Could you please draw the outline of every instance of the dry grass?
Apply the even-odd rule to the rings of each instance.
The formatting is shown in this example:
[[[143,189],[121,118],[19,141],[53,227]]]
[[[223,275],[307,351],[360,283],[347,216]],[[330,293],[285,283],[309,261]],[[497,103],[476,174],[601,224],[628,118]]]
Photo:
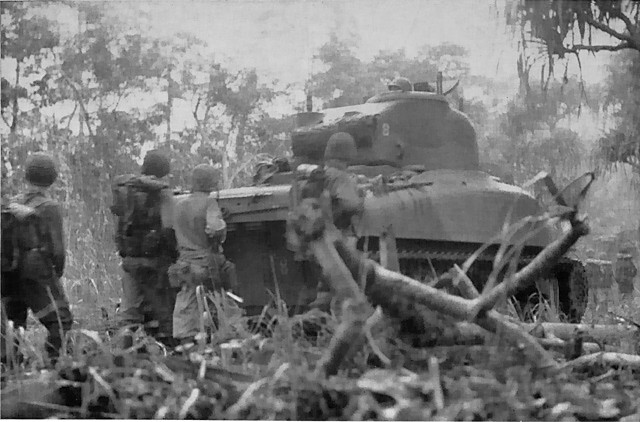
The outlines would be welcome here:
[[[199,342],[173,355],[139,332],[133,348],[139,353],[123,353],[116,347],[118,339],[109,337],[104,331],[112,322],[120,296],[119,259],[112,242],[112,227],[107,215],[84,217],[79,213],[68,218],[68,259],[64,281],[77,323],[69,337],[70,351],[57,364],[54,383],[63,386],[62,406],[50,406],[44,414],[65,417],[169,418],[336,419],[557,420],[615,419],[638,412],[640,401],[636,373],[624,369],[596,368],[587,372],[564,372],[551,377],[537,373],[527,366],[520,351],[496,337],[481,347],[415,349],[398,340],[392,327],[384,326],[375,331],[376,344],[392,362],[382,369],[369,344],[347,362],[337,376],[327,380],[314,377],[312,372],[338,323],[333,316],[317,311],[291,317],[276,290],[272,303],[257,317],[245,317],[233,302],[220,295],[211,295],[210,314],[216,315],[216,329],[203,336]],[[43,367],[44,330],[31,318],[27,332],[18,333],[26,363],[9,377],[15,381]],[[631,303],[621,303],[609,308],[612,312],[640,323],[640,295]],[[557,319],[548,303],[541,299],[530,311],[532,318]],[[612,315],[594,315],[591,305],[583,321],[591,323],[615,322]],[[514,306],[507,304],[505,308],[515,314]]]

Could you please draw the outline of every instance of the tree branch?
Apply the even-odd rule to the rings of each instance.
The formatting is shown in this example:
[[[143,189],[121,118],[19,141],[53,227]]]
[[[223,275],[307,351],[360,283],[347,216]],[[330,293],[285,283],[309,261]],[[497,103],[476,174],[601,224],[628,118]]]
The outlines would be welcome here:
[[[17,61],[15,74],[16,80],[12,95],[12,121],[10,127],[10,133],[13,134],[17,131],[18,117],[19,112],[18,103],[18,90],[20,78],[20,61]]]
[[[625,49],[633,48],[635,47],[628,42],[623,42],[616,45],[590,45],[576,44],[571,48],[564,47],[564,53],[576,53],[580,51],[588,51],[592,52],[605,51],[617,51]]]
[[[77,103],[80,107],[81,112],[84,118],[85,124],[89,132],[89,135],[93,138],[94,134],[89,122],[89,115],[84,105],[82,96],[78,89],[68,76],[63,73],[62,76],[63,80],[67,83],[74,93]]]
[[[7,126],[8,127],[10,127],[11,126],[9,122],[5,116],[3,112],[1,115],[2,119]]]
[[[631,44],[635,44],[635,40],[631,35],[627,35],[614,30],[605,24],[598,21],[589,16],[585,16],[585,21],[592,26],[608,34],[613,37],[622,41],[626,41]]]
[[[73,117],[74,117],[78,107],[78,102],[75,102],[73,111],[72,112],[68,117],[67,115],[68,121],[66,129],[69,130]],[[61,122],[63,119],[65,118],[61,118]]]
[[[632,22],[630,18],[624,14],[621,10],[612,9],[609,13],[623,21],[630,35],[631,40],[630,41],[637,46],[638,42],[637,35],[635,31],[635,26]]]

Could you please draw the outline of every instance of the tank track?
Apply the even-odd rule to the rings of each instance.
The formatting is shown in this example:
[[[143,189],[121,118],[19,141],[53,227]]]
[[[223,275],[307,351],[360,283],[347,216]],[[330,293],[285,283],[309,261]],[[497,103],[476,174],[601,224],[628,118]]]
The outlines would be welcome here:
[[[435,271],[438,275],[444,273],[455,263],[462,264],[474,253],[475,249],[469,247],[465,248],[452,248],[444,249],[419,247],[405,248],[399,247],[397,251],[401,272],[413,278],[423,281],[429,280]],[[569,257],[563,257],[556,266],[553,275],[558,281],[560,307],[559,311],[563,314],[569,322],[579,322],[586,311],[588,299],[588,282],[585,269],[582,263]],[[491,272],[494,255],[489,250],[479,255],[469,271],[470,277],[480,289]],[[525,252],[520,255],[519,266],[524,266],[533,260],[538,252]],[[521,304],[525,303],[536,290],[532,288],[517,296],[518,300]],[[380,255],[378,250],[368,252],[370,258],[379,261]]]

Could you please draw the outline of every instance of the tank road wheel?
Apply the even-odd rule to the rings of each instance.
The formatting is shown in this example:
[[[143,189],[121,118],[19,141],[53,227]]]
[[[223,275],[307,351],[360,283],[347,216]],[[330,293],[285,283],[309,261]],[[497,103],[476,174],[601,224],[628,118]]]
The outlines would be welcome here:
[[[566,315],[568,322],[575,323],[579,323],[584,315],[587,308],[589,296],[589,284],[585,267],[581,262],[573,260],[569,262],[561,264],[556,272],[557,277],[559,281],[560,301],[560,310]]]

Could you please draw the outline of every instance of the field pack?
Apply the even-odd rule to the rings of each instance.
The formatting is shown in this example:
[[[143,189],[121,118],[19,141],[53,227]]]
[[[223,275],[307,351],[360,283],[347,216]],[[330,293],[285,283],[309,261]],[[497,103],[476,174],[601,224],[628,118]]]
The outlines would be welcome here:
[[[161,214],[162,196],[163,192],[169,185],[153,176],[145,176],[124,175],[117,177],[112,187],[113,201],[111,212],[118,217],[116,237],[116,243],[121,256],[136,257],[155,257],[161,254],[163,246],[163,236]]]
[[[2,260],[1,264],[3,273],[12,273],[18,271],[22,268],[20,276],[50,276],[50,258],[52,247],[48,229],[39,212],[42,206],[51,200],[41,196],[37,196],[32,200],[30,205],[26,205],[16,202],[2,205]],[[47,274],[30,274],[31,271],[41,271],[47,270]]]

